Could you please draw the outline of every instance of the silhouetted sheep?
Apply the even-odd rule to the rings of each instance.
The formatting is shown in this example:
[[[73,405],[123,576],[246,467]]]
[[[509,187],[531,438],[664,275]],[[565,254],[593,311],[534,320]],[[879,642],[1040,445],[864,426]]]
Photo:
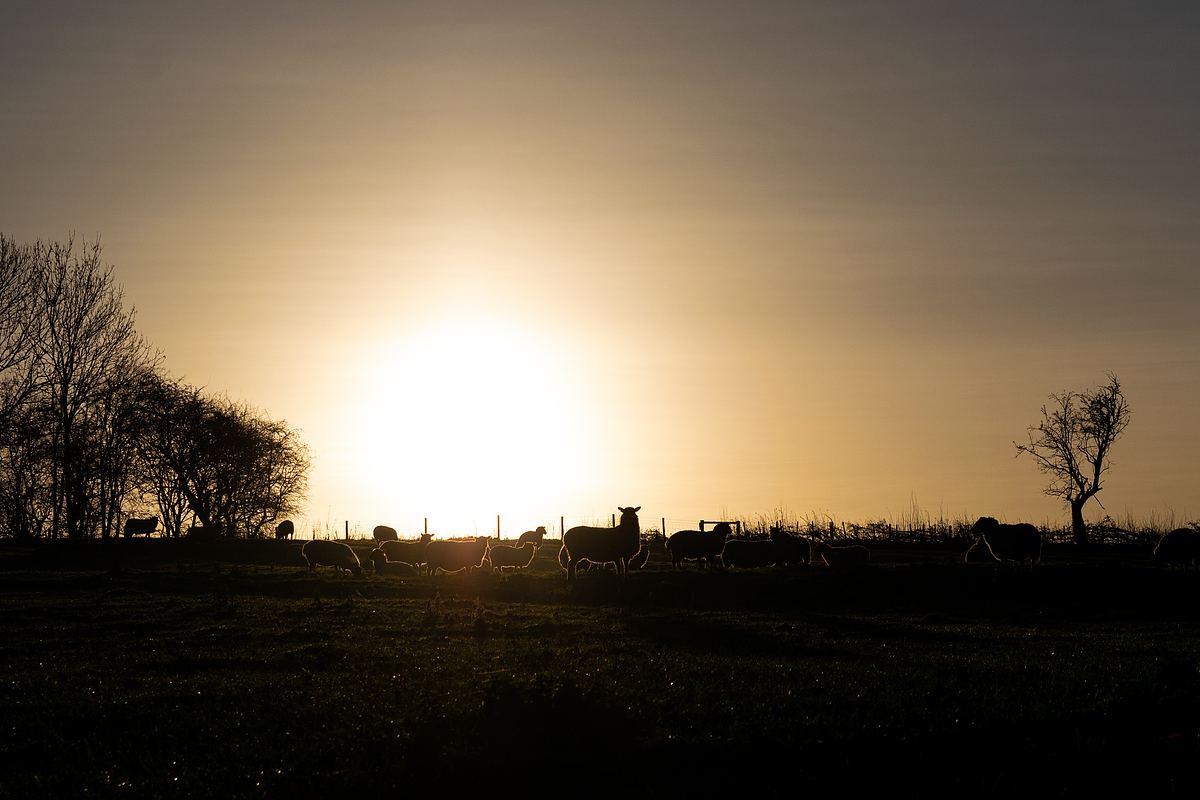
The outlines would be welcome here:
[[[1178,564],[1182,565],[1185,570],[1191,565],[1200,569],[1200,531],[1190,528],[1179,528],[1166,533],[1155,546],[1153,556],[1155,566]]]
[[[650,553],[650,549],[648,545],[643,544],[639,550],[628,562],[628,567],[632,569],[642,569],[647,563]]]
[[[1042,538],[1036,527],[1028,523],[1010,524],[1003,524],[990,517],[982,517],[972,526],[971,533],[977,537],[976,541],[968,551],[968,554],[981,543],[985,545],[993,557],[1000,561],[1029,562],[1031,566],[1040,562]],[[963,556],[967,561],[968,555]]]
[[[564,533],[562,547],[559,554],[559,562],[566,567],[568,581],[574,581],[578,562],[583,559],[599,564],[614,562],[618,575],[625,575],[628,560],[637,553],[641,545],[640,524],[636,513],[640,507],[618,508],[622,515],[619,524],[614,528],[583,526],[574,527]]]
[[[684,560],[695,560],[702,561],[706,567],[719,557],[732,530],[728,522],[720,522],[710,531],[689,530],[677,531],[668,538],[665,545],[671,555],[673,568],[682,568]]]
[[[276,526],[275,533],[276,539],[289,539],[293,536],[295,528],[292,520],[284,520]]]
[[[362,569],[359,560],[353,550],[345,543],[329,540],[313,540],[305,543],[301,551],[309,566],[309,571],[315,571],[316,566],[330,566],[351,572],[357,577],[361,577]]]
[[[416,568],[410,564],[396,561],[390,561],[382,548],[376,548],[369,554],[376,574],[387,574],[408,577],[416,576],[418,572]]]
[[[159,521],[157,515],[149,518],[137,518],[131,517],[126,520],[123,530],[126,537],[130,537],[136,535],[150,535],[157,529]]]
[[[772,566],[777,563],[778,555],[776,544],[768,539],[729,539],[725,542],[721,557],[722,563],[728,568],[752,568]]]
[[[417,541],[385,541],[378,547],[386,556],[389,561],[405,563],[419,569],[425,561],[425,554],[433,536],[429,534],[423,534]]]
[[[219,540],[222,535],[222,530],[220,526],[196,526],[192,525],[184,534],[184,538],[188,540],[204,542],[210,542]]]
[[[454,572],[480,568],[484,562],[489,542],[489,537],[477,537],[472,541],[452,541],[440,540],[430,542],[425,552],[426,565],[428,574],[433,575],[439,570]]]
[[[521,569],[529,566],[535,556],[538,545],[533,541],[528,541],[517,547],[506,545],[492,545],[488,551],[488,558],[493,570],[503,572],[505,568],[512,568]]]
[[[835,546],[824,543],[818,543],[812,547],[812,555],[814,559],[819,558],[830,567],[839,568],[850,568],[864,566],[870,562],[870,552],[868,548],[861,545]]]
[[[773,527],[770,532],[772,542],[776,545],[777,563],[789,566],[797,564],[811,564],[812,556],[812,545],[810,540],[804,537],[790,534],[779,528]]]
[[[377,541],[393,541],[398,539],[397,531],[392,527],[384,525],[378,525],[373,530],[373,538]]]
[[[535,530],[523,532],[518,539],[518,545],[528,542],[533,542],[540,546],[547,532],[544,526],[538,526]]]

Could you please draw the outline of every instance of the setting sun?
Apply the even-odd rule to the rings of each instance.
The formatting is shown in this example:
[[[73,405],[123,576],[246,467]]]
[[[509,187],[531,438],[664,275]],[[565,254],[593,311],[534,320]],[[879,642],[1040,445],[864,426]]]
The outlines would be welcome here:
[[[581,447],[588,432],[583,409],[560,379],[564,354],[500,319],[464,319],[440,321],[401,336],[370,353],[361,368],[373,377],[373,385],[351,404],[347,455],[360,488],[378,497],[383,511],[405,521],[438,512],[440,526],[471,526],[500,512],[531,513],[574,483],[589,479],[586,462],[565,472],[558,463],[561,452]]]

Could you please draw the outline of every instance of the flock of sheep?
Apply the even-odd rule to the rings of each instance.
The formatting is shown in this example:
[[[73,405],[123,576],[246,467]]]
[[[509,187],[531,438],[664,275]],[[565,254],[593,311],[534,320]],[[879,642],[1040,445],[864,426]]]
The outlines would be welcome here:
[[[820,563],[843,569],[863,566],[870,562],[870,550],[862,545],[834,546],[773,528],[768,539],[734,538],[731,525],[722,521],[709,530],[678,530],[664,541],[674,569],[681,569],[686,561],[695,561],[706,567],[718,565],[733,569]],[[495,544],[488,536],[466,541],[433,540],[428,533],[413,541],[400,541],[394,528],[378,525],[373,534],[380,545],[369,555],[376,574],[417,575],[423,570],[430,575],[483,568],[487,563],[492,571],[526,568],[531,564],[547,533],[544,526],[522,534],[515,545]],[[565,531],[557,560],[571,582],[579,571],[594,565],[612,564],[619,576],[645,565],[650,549],[642,540],[637,507],[619,508],[621,519],[615,527],[578,526]],[[995,561],[1033,566],[1041,560],[1042,536],[1032,524],[1004,524],[991,517],[981,517],[970,530],[975,540],[964,556],[965,561],[984,551]],[[1154,564],[1200,568],[1200,531],[1184,527],[1165,534],[1154,549]],[[319,566],[334,566],[361,576],[362,566],[353,550],[342,542],[315,540],[306,543],[301,550],[311,570]],[[290,538],[294,529],[289,520],[277,527],[278,538]]]

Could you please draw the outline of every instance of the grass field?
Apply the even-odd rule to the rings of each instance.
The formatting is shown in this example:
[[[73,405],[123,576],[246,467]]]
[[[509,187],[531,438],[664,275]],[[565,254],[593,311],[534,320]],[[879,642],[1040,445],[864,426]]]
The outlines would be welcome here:
[[[671,571],[660,553],[624,582],[607,572],[587,573],[569,588],[547,547],[532,569],[520,574],[361,578],[303,569],[297,542],[125,540],[0,545],[0,699],[4,760],[0,796],[307,796],[439,787],[456,794],[509,784],[524,795],[795,795],[800,791],[868,788],[927,793],[1080,795],[1121,788],[1149,796],[1193,794],[1200,782],[1200,575],[1152,569],[1144,550],[1048,548],[1043,565],[1032,572],[961,563],[961,549],[947,545],[874,547],[871,567],[847,574],[820,567],[731,572]]]

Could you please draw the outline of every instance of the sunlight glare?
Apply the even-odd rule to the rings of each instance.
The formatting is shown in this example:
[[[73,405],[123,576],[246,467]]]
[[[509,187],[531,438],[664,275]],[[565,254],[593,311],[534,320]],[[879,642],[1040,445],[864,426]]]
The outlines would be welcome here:
[[[463,532],[490,532],[485,521],[520,509],[557,508],[572,484],[589,479],[575,463],[569,471],[558,466],[563,452],[581,447],[585,429],[579,404],[572,401],[562,378],[566,361],[549,342],[537,340],[512,325],[494,320],[470,321],[460,320],[440,322],[404,337],[374,353],[362,366],[370,375],[370,385],[353,412],[354,481],[380,499],[377,504],[404,518],[432,517]]]

